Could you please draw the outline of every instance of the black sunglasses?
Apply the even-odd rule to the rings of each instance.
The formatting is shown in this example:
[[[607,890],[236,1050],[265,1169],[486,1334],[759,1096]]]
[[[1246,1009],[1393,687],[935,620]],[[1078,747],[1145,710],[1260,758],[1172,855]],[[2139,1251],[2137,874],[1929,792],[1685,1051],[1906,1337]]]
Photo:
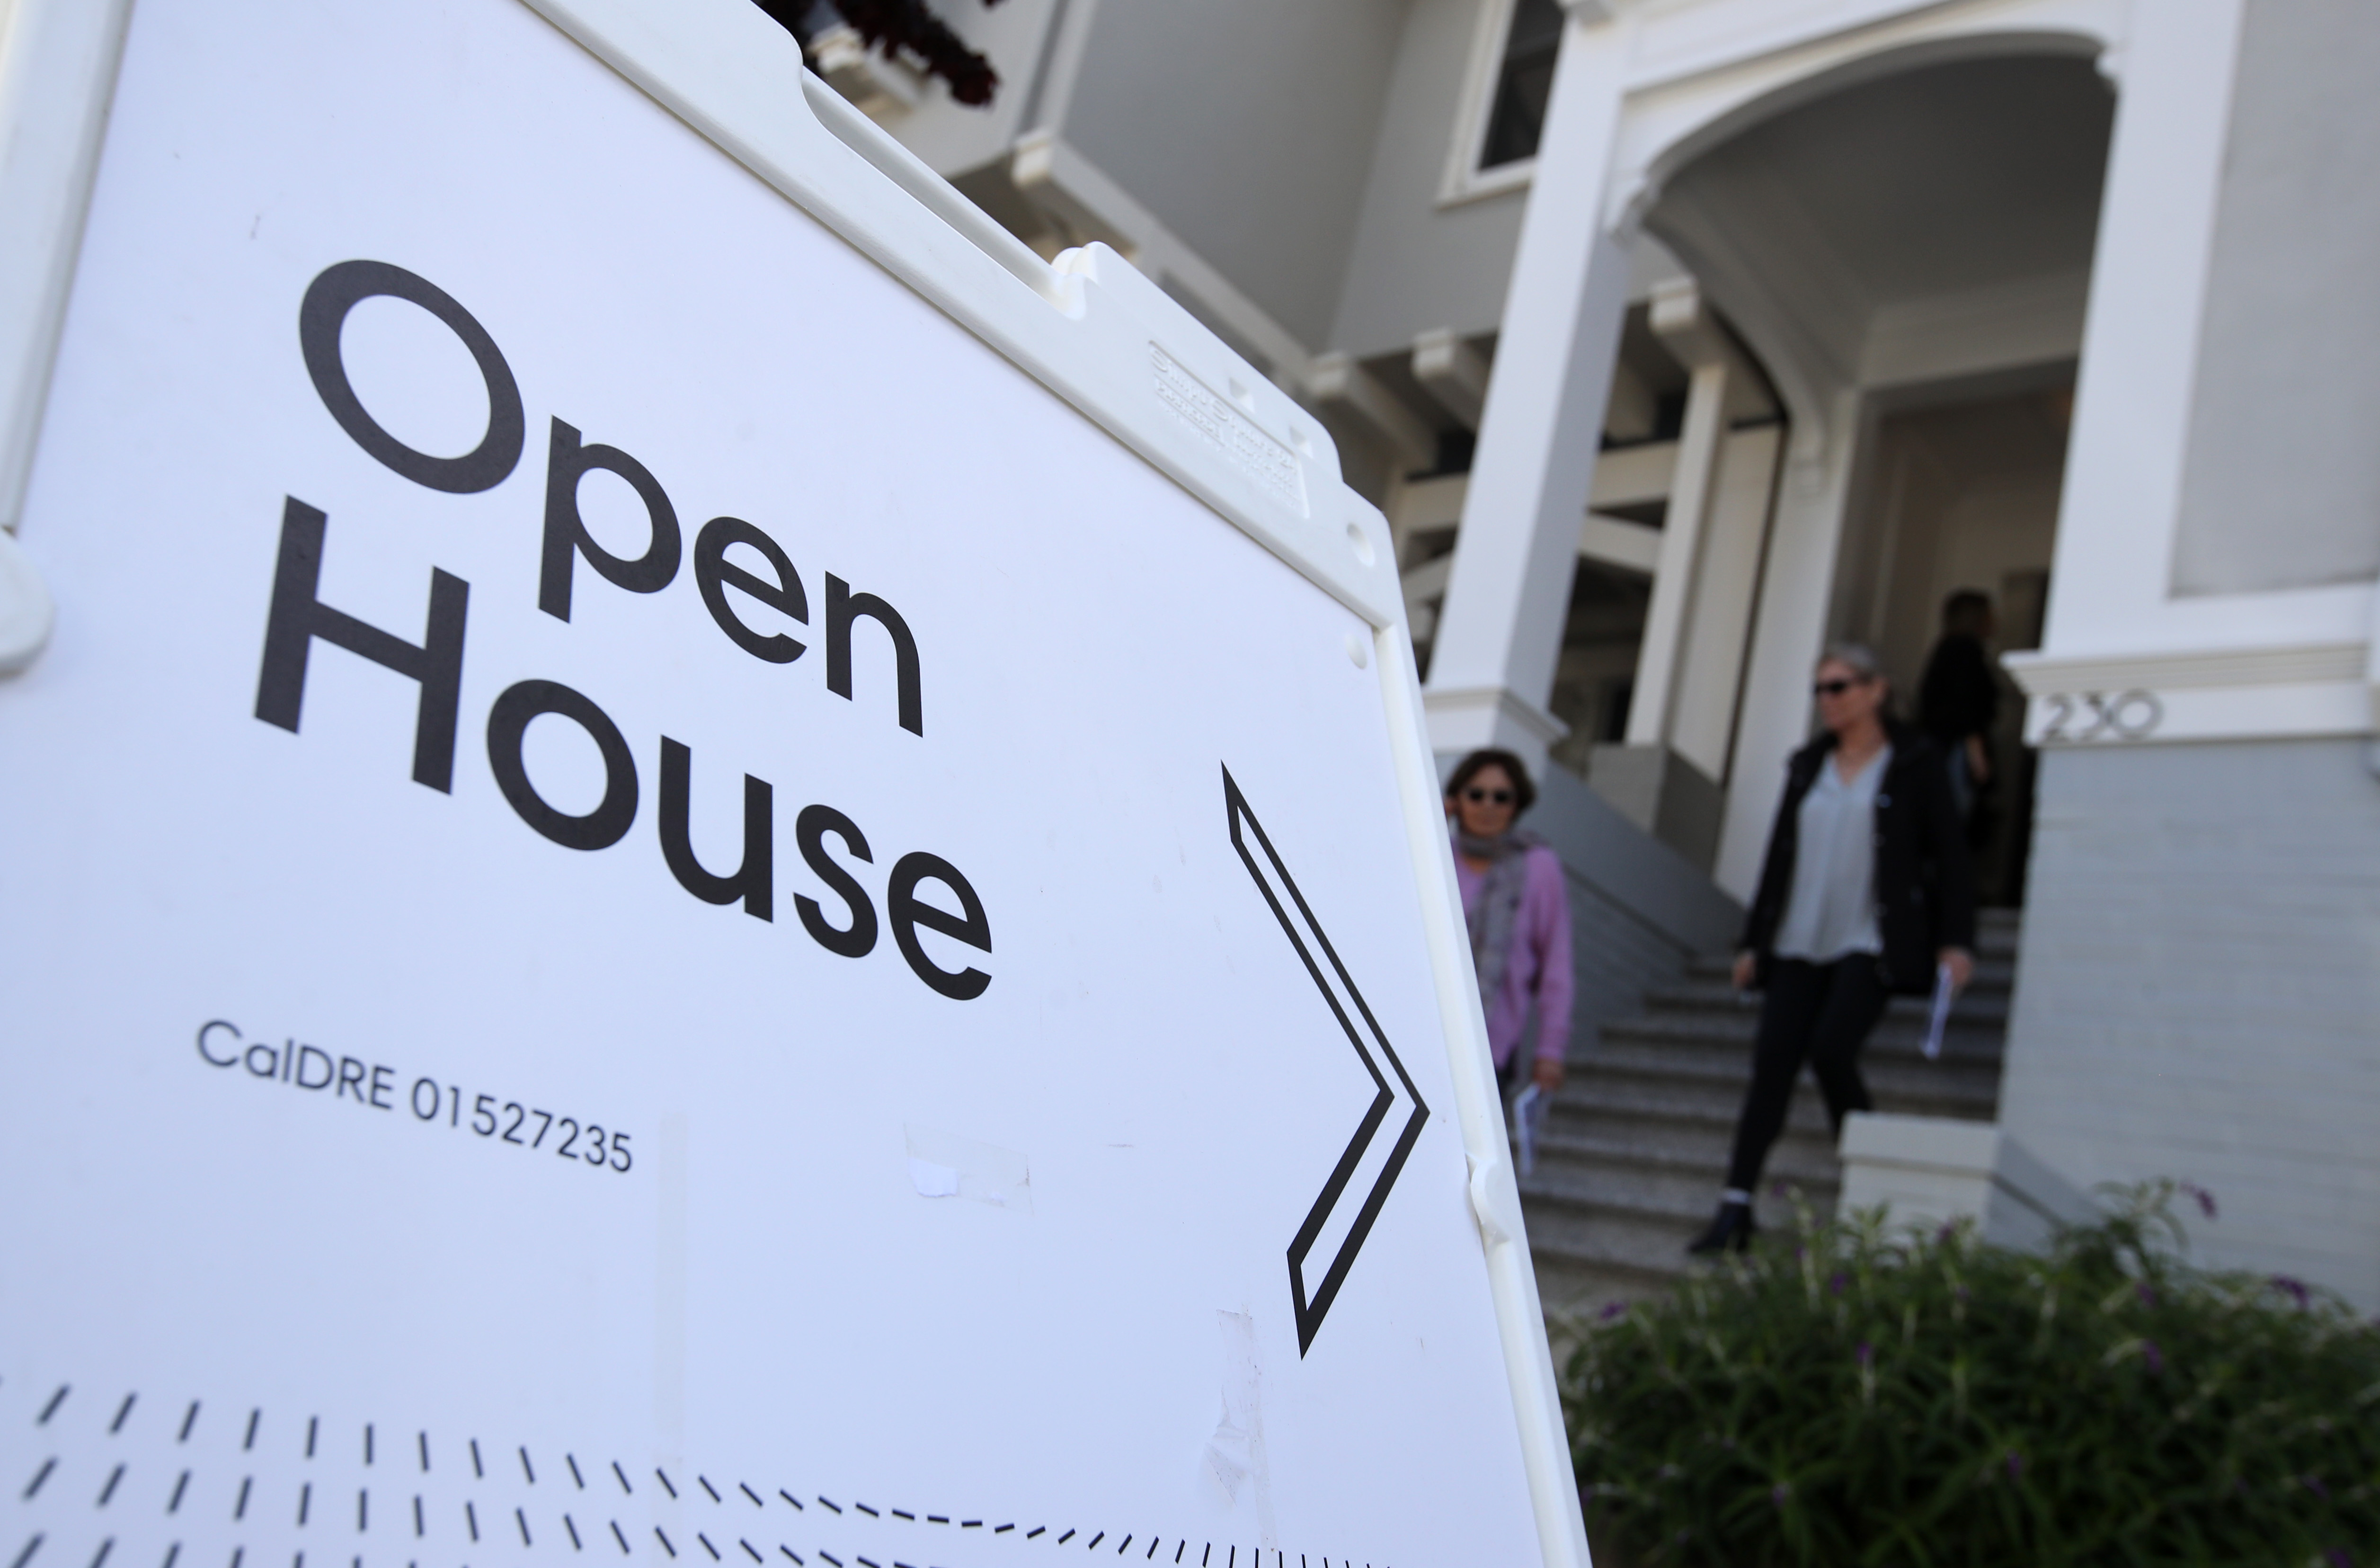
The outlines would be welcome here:
[[[1463,791],[1463,798],[1474,803],[1490,803],[1498,805],[1511,805],[1515,797],[1513,792],[1507,789],[1492,790],[1472,785]]]
[[[1848,679],[1840,678],[1814,684],[1814,695],[1824,697],[1840,697],[1856,687],[1866,684],[1865,679]]]

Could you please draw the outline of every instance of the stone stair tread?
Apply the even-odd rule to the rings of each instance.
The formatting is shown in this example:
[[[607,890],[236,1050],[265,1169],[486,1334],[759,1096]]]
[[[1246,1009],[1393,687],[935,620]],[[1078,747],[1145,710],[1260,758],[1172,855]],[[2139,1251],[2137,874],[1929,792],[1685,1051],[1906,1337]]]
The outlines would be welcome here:
[[[1551,1211],[1595,1216],[1657,1216],[1674,1222],[1697,1224],[1710,1217],[1723,1184],[1723,1167],[1714,1165],[1677,1170],[1654,1177],[1624,1169],[1585,1169],[1563,1165],[1541,1165],[1522,1185],[1524,1216]],[[1763,1209],[1790,1214],[1796,1196],[1813,1209],[1830,1211],[1840,1195],[1837,1179],[1780,1178],[1762,1182]]]
[[[1654,1012],[1604,1025],[1599,1032],[1602,1040],[1677,1041],[1726,1045],[1740,1049],[1749,1046],[1756,1028],[1757,1014],[1749,1008],[1739,1011],[1701,1010]],[[1953,1015],[1945,1030],[1945,1057],[1962,1054],[1997,1063],[2003,1051],[2005,1021]],[[1869,1052],[1917,1051],[1926,1031],[1925,1015],[1887,1014],[1871,1035],[1864,1050]]]
[[[1546,1138],[1593,1137],[1608,1145],[1673,1146],[1681,1139],[1730,1141],[1740,1105],[1740,1097],[1691,1103],[1645,1096],[1626,1102],[1561,1107],[1546,1122]],[[1815,1095],[1796,1095],[1779,1140],[1818,1146],[1831,1153],[1836,1139]]]
[[[1695,1222],[1665,1216],[1603,1222],[1532,1214],[1526,1222],[1533,1255],[1540,1261],[1620,1271],[1661,1285],[1683,1277],[1693,1259],[1683,1249],[1695,1232]]]
[[[1572,1078],[1592,1078],[1603,1073],[1640,1077],[1671,1069],[1696,1078],[1718,1074],[1740,1086],[1749,1079],[1750,1041],[1655,1037],[1649,1039],[1624,1033],[1569,1060],[1566,1069]],[[1978,1051],[1947,1048],[1939,1059],[1928,1062],[1914,1046],[1879,1041],[1861,1054],[1862,1076],[1873,1085],[1880,1079],[1908,1078],[1950,1084],[1997,1085],[2001,1076],[1999,1058]],[[1801,1082],[1815,1083],[1805,1065]]]
[[[1691,1213],[1648,1213],[1613,1209],[1575,1211],[1546,1205],[1525,1218],[1530,1246],[1541,1274],[1552,1268],[1608,1272],[1657,1288],[1675,1283],[1704,1264],[1684,1249],[1710,1216],[1709,1205]],[[1776,1215],[1767,1227],[1773,1231],[1790,1227],[1789,1212]],[[1823,1223],[1828,1209],[1814,1205],[1814,1218]]]
[[[1740,1058],[1608,1042],[1571,1076],[1583,1088],[1599,1079],[1621,1076],[1726,1086],[1739,1098],[1746,1079],[1746,1064]],[[1997,1104],[1998,1076],[1995,1070],[1961,1063],[1906,1064],[1868,1058],[1862,1063],[1863,1076],[1877,1100],[1972,1102],[1989,1107]]]
[[[1621,1119],[1647,1126],[1681,1124],[1697,1131],[1715,1129],[1731,1133],[1744,1094],[1742,1077],[1728,1079],[1714,1076],[1681,1081],[1658,1074],[1645,1076],[1574,1075],[1553,1106],[1548,1125],[1555,1128],[1580,1122]],[[1835,1140],[1819,1093],[1805,1080],[1798,1088],[1788,1112],[1784,1136],[1819,1139],[1831,1149]],[[1888,1097],[1879,1108],[1888,1110],[1908,1097]]]
[[[1610,1028],[1597,1044],[1571,1055],[1566,1065],[1571,1076],[1590,1075],[1608,1064],[1633,1075],[1657,1070],[1665,1064],[1679,1064],[1685,1071],[1724,1067],[1739,1082],[1748,1076],[1751,1042],[1748,1033],[1739,1037],[1670,1030],[1642,1030],[1632,1025]],[[1923,1056],[1918,1039],[1874,1039],[1861,1055],[1862,1073],[1873,1080],[1878,1071],[1932,1076],[1949,1081],[1966,1079],[1996,1084],[2001,1076],[2001,1055],[1955,1033],[1946,1039],[1942,1056],[1931,1061]]]
[[[1586,1164],[1624,1162],[1647,1168],[1705,1175],[1713,1173],[1713,1161],[1701,1151],[1646,1146],[1624,1139],[1549,1129],[1537,1142],[1538,1173],[1522,1180],[1524,1197],[1540,1174],[1565,1162]],[[1809,1186],[1832,1188],[1840,1184],[1836,1163],[1829,1158],[1815,1158],[1802,1148],[1789,1148],[1782,1139],[1769,1158],[1765,1181],[1782,1180]]]
[[[2017,956],[2013,945],[1998,945],[1985,940],[1974,954],[1975,965],[1971,988],[2008,989],[2013,983]],[[1731,983],[1732,954],[1706,954],[1694,955],[1686,961],[1683,973],[1686,978],[1699,982],[1711,981]]]
[[[1539,1167],[1573,1165],[1590,1168],[1633,1168],[1657,1176],[1690,1171],[1716,1180],[1729,1161],[1733,1141],[1731,1125],[1691,1130],[1671,1126],[1670,1137],[1658,1142],[1639,1132],[1602,1126],[1586,1135],[1596,1140],[1591,1146],[1554,1145],[1542,1149]],[[1839,1162],[1831,1141],[1821,1129],[1811,1129],[1780,1138],[1771,1150],[1767,1168],[1775,1173],[1834,1182]]]
[[[1653,1225],[1677,1235],[1680,1247],[1711,1218],[1718,1200],[1716,1184],[1669,1197],[1597,1193],[1581,1188],[1540,1189],[1524,1192],[1524,1222],[1534,1227],[1540,1216],[1557,1229],[1568,1220],[1581,1220],[1596,1225]],[[1773,1226],[1790,1226],[1796,1212],[1792,1195],[1775,1196],[1765,1184],[1756,1211]],[[1832,1213],[1837,1194],[1831,1189],[1799,1187],[1799,1196],[1816,1220],[1822,1222]]]
[[[1661,1014],[1703,1009],[1757,1015],[1758,998],[1739,992],[1723,978],[1652,988],[1645,994],[1647,1007]],[[1949,1019],[1953,1025],[1964,1022],[2005,1026],[2012,1001],[2009,987],[1977,984],[1955,999]],[[1930,997],[1895,996],[1888,1003],[1887,1018],[1912,1018],[1922,1024],[1930,1016]]]
[[[1740,1092],[1722,1099],[1714,1094],[1692,1100],[1660,1095],[1634,1095],[1597,1104],[1566,1105],[1559,1101],[1547,1124],[1549,1131],[1566,1128],[1641,1146],[1657,1141],[1672,1142],[1682,1138],[1727,1146],[1730,1141],[1742,1100]],[[1797,1093],[1780,1136],[1780,1144],[1811,1144],[1831,1152],[1836,1140],[1815,1095]]]

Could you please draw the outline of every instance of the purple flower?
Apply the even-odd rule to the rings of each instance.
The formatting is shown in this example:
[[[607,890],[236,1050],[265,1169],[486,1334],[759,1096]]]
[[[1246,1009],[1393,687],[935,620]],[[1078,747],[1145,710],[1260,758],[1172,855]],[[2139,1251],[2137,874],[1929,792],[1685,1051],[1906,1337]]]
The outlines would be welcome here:
[[[1782,1179],[1772,1181],[1770,1190],[1772,1197],[1781,1198],[1787,1196],[1787,1185]]]
[[[1840,1295],[1848,1285],[1848,1277],[1845,1273],[1838,1271],[1832,1275],[1829,1283],[1830,1293]]]
[[[2153,1287],[2144,1281],[2136,1284],[2136,1295],[2143,1306],[2153,1308],[2157,1305],[2157,1295]]]
[[[1938,1228],[1935,1240],[1937,1246],[1947,1244],[1955,1234],[1957,1227],[1955,1222],[1946,1222]]]
[[[2353,1568],[2352,1557],[2344,1548],[2331,1548],[2325,1554],[2325,1560],[2336,1568]]]
[[[1772,1488],[1771,1496],[1772,1504],[1781,1510],[1790,1499],[1791,1491],[1791,1485],[1780,1481]]]
[[[2026,1460],[2022,1452],[2011,1449],[2007,1453],[2005,1461],[2006,1473],[2012,1481],[2021,1478],[2025,1467]]]
[[[2275,1289],[2290,1296],[2301,1310],[2307,1308],[2310,1304],[2310,1291],[2303,1282],[2289,1276],[2277,1274],[2271,1277],[2269,1283]]]
[[[2329,1495],[2325,1487],[2318,1477],[2310,1475],[2301,1477],[2302,1484],[2318,1497],[2327,1501]]]
[[[1863,1341],[1856,1347],[1856,1360],[1863,1368],[1870,1365],[1874,1356],[1873,1347],[1870,1343]]]
[[[2192,1183],[2180,1183],[2180,1190],[2196,1201],[2204,1216],[2209,1220],[2216,1219],[2218,1215],[2216,1201],[2210,1192]]]
[[[1608,1322],[1626,1313],[1628,1307],[1626,1303],[1619,1300],[1614,1300],[1608,1303],[1601,1311],[1599,1317],[1601,1321]]]
[[[2161,1352],[2155,1341],[2143,1339],[2143,1359],[2147,1370],[2153,1375],[2161,1375],[2164,1369],[2165,1362]]]

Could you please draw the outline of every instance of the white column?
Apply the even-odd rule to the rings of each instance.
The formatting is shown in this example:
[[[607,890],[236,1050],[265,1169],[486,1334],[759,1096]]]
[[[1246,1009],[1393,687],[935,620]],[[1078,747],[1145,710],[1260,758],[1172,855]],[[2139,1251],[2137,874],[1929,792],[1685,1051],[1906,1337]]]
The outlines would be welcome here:
[[[1726,432],[1731,355],[1691,280],[1677,280],[1657,289],[1652,304],[1652,326],[1691,371],[1688,398],[1633,687],[1625,740],[1631,746],[1669,746],[1704,543]]]
[[[1425,693],[1432,746],[1440,751],[1502,744],[1537,766],[1565,728],[1548,712],[1580,532],[1599,444],[1602,413],[1627,302],[1630,271],[1626,250],[1600,224],[1621,103],[1622,23],[1585,23],[1574,16],[1564,35],[1486,403],[1464,510]]]
[[[1788,757],[1809,737],[1815,714],[1810,681],[1828,631],[1831,597],[1859,432],[1860,393],[1848,387],[1835,392],[1820,423],[1821,441],[1791,443],[1759,595],[1714,879],[1732,896],[1747,900],[1755,889]]]
[[[2059,656],[2131,654],[2159,646],[2197,650],[2231,641],[2233,627],[2171,614],[2171,565],[2224,166],[2244,0],[2165,0],[2133,9],[2127,45],[2115,61],[2119,83],[2061,501],[2044,652]]]

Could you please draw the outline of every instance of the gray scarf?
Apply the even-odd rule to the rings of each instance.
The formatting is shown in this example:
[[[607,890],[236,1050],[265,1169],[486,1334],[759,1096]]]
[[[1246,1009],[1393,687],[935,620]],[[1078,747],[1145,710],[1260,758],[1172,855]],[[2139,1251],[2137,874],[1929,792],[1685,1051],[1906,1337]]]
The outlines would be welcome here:
[[[1475,837],[1457,829],[1454,835],[1457,853],[1465,858],[1491,862],[1475,904],[1465,914],[1483,1008],[1491,1007],[1507,970],[1513,929],[1525,887],[1527,850],[1546,843],[1539,835],[1515,829],[1494,840]]]

